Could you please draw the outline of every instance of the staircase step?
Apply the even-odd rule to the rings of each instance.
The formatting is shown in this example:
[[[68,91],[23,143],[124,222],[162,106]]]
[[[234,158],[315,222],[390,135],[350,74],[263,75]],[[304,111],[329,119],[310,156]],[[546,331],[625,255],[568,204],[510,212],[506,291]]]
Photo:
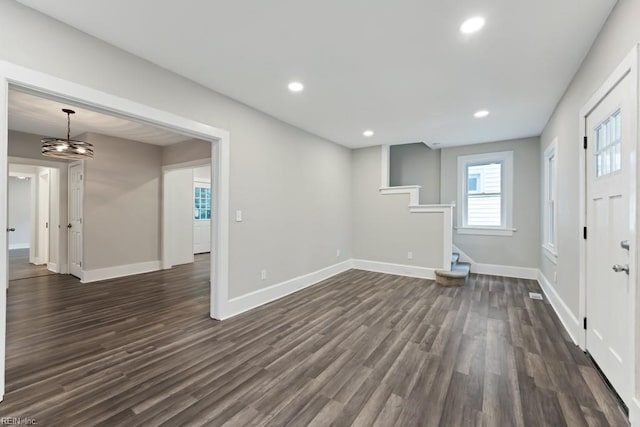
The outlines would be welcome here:
[[[464,286],[470,271],[470,264],[466,263],[456,263],[451,271],[439,270],[435,270],[436,281],[439,285],[449,287]]]
[[[452,265],[456,265],[458,263],[460,256],[460,254],[455,252],[453,254],[452,252],[451,263]]]

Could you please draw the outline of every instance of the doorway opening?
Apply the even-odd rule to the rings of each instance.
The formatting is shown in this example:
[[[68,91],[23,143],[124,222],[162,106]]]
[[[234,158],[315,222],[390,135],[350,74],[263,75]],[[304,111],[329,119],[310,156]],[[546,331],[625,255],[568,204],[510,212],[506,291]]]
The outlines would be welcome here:
[[[9,281],[55,274],[60,272],[59,249],[59,230],[55,226],[60,216],[59,203],[60,187],[59,189],[60,175],[59,170],[54,167],[32,164],[26,159],[21,162],[9,162],[8,185],[8,227]]]
[[[118,118],[124,118],[133,122],[168,129],[186,136],[207,142],[213,173],[211,185],[213,193],[218,195],[216,202],[212,203],[211,239],[212,245],[210,258],[211,268],[207,275],[209,286],[209,316],[215,319],[222,319],[228,317],[228,281],[229,155],[229,135],[226,131],[122,98],[12,64],[0,61],[0,98],[6,102],[0,102],[0,115],[8,116],[7,101],[10,89],[31,94],[85,108]],[[6,350],[5,337],[5,327],[0,327],[0,392],[4,395]],[[6,264],[8,260],[7,234],[0,238],[0,257],[6,261],[0,261],[0,278],[6,285],[8,278]],[[7,226],[7,195],[6,186],[0,186],[0,198],[5,204],[5,209],[0,209],[0,221]],[[0,175],[7,179],[8,167],[8,156],[6,150],[0,150]],[[8,129],[6,120],[0,122],[0,144],[8,145]],[[6,322],[6,295],[0,292],[0,323]],[[123,232],[110,237],[122,237]],[[158,266],[163,261],[160,257]],[[158,251],[161,257],[163,251]]]

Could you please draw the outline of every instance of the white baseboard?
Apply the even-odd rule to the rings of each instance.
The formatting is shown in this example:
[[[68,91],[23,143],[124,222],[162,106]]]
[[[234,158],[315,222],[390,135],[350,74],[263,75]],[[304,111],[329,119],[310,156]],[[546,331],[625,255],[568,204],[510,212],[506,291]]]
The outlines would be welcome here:
[[[553,286],[540,270],[538,274],[537,280],[551,305],[569,335],[577,346],[579,343],[579,335],[582,329],[581,325],[579,321],[559,295]]]
[[[57,263],[55,263],[49,262],[47,265],[47,269],[55,273],[59,273],[60,272],[58,267]]]
[[[82,273],[81,283],[87,283],[104,280],[127,276],[151,272],[156,271],[161,269],[161,261],[157,260],[158,261],[153,261],[117,266],[91,270],[84,270]]]
[[[303,289],[311,286],[352,268],[352,261],[348,260],[301,276],[294,278],[229,300],[226,305],[221,321],[283,297]]]
[[[538,269],[536,268],[521,267],[501,265],[475,263],[471,265],[471,272],[473,273],[498,276],[515,278],[535,280],[538,278]]]
[[[435,268],[430,268],[382,262],[365,260],[354,259],[352,262],[353,268],[368,271],[405,276],[410,277],[429,279],[435,280]]]
[[[28,249],[30,248],[30,244],[28,243],[18,243],[14,244],[9,244],[9,247],[8,245],[9,250],[18,249]]]

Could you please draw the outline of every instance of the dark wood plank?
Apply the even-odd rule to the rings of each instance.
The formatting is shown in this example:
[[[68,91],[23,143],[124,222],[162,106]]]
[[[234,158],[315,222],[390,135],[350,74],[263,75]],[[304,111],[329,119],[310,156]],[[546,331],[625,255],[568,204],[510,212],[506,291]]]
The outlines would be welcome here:
[[[209,318],[208,256],[197,256],[196,263],[165,271],[85,285],[70,276],[53,275],[13,281],[8,291],[7,392],[0,406],[0,416],[26,416],[38,419],[38,425],[148,425],[355,426],[500,425],[520,426],[551,425],[626,425],[626,420],[589,360],[572,343],[547,302],[529,300],[527,292],[539,289],[537,282],[472,274],[465,288],[440,288],[433,281],[352,270],[282,299],[220,323]]]

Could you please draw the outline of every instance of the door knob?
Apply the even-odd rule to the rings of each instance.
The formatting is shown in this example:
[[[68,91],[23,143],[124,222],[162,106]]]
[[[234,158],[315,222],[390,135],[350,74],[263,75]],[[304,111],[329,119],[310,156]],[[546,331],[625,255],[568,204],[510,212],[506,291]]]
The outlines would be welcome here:
[[[626,249],[624,250],[629,250],[630,248],[630,244],[629,240],[623,240],[625,241],[621,241],[620,244],[621,248]]]
[[[7,232],[15,232],[16,229],[12,227],[13,228],[7,228]]]
[[[617,264],[612,266],[612,268],[614,272],[625,272],[628,276],[629,274],[629,265],[621,265]]]
[[[72,224],[70,222],[67,226],[68,229],[71,229],[72,228]]]

